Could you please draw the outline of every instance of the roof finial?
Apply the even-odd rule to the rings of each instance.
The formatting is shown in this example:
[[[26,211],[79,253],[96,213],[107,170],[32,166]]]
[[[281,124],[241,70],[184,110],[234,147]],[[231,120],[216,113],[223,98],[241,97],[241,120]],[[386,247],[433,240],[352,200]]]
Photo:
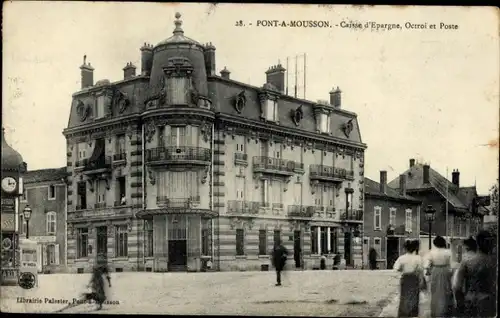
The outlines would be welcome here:
[[[181,19],[180,21],[181,15],[178,11],[175,15],[176,21],[174,23],[176,27],[175,28],[173,34],[176,35],[180,35],[184,33],[181,27],[182,23]]]
[[[85,55],[84,54],[83,61],[83,65],[86,65],[86,60],[87,56]]]

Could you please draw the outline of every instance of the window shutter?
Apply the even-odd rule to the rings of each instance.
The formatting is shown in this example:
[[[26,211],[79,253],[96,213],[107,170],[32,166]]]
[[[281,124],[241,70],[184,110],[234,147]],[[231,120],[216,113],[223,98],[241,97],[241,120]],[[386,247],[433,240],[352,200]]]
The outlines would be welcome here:
[[[60,258],[59,244],[55,244],[54,246],[55,252],[55,265],[59,265],[60,263],[60,261],[59,256]]]
[[[48,259],[47,251],[47,247],[44,243],[42,246],[42,254],[41,256],[43,263],[42,263],[44,266],[47,265],[47,257]]]

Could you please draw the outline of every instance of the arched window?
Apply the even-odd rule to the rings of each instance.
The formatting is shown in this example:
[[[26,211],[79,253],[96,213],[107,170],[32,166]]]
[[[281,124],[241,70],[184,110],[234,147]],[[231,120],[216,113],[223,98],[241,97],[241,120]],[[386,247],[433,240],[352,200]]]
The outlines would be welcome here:
[[[55,235],[56,233],[56,213],[52,211],[46,214],[46,225],[47,235]]]
[[[50,244],[48,245],[47,246],[47,264],[49,265],[56,264],[56,247],[54,244]]]

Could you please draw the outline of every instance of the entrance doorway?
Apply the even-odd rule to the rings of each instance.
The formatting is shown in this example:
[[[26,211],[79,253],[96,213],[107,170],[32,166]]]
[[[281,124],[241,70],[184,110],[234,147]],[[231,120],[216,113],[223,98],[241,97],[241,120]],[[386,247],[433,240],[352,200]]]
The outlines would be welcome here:
[[[386,254],[387,262],[387,269],[393,269],[394,264],[399,256],[399,238],[397,237],[387,237],[387,252],[386,250],[387,256]]]
[[[344,258],[346,262],[346,266],[352,266],[352,260],[351,243],[351,239],[352,235],[351,232],[344,232]]]
[[[107,259],[107,245],[108,241],[107,230],[107,226],[100,226],[96,228],[96,237],[97,235],[96,242],[96,253],[97,257],[102,257],[106,259]]]
[[[169,255],[168,263],[169,271],[185,271],[187,268],[187,240],[168,240],[168,257]]]
[[[301,245],[301,231],[299,230],[295,230],[293,240],[294,238],[294,255],[295,267],[297,268],[301,268],[301,258],[302,254]]]

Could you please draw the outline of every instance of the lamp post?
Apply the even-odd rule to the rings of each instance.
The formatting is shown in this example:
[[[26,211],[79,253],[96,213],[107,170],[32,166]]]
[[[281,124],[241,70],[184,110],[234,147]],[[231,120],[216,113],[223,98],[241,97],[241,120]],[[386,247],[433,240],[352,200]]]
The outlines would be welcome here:
[[[432,224],[435,218],[436,209],[433,208],[432,205],[428,205],[426,209],[425,210],[425,216],[429,226],[429,250],[433,249],[432,248]]]
[[[23,211],[23,215],[27,225],[26,230],[26,237],[28,240],[29,236],[29,221],[32,213],[32,209],[28,206],[30,205],[26,205],[26,206]]]

